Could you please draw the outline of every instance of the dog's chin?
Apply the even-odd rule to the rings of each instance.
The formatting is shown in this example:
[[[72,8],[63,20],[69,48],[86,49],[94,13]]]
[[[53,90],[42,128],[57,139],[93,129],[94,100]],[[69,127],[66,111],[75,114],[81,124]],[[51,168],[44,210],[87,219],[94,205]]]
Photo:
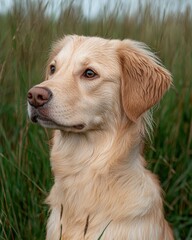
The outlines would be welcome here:
[[[84,131],[85,127],[86,126],[82,124],[74,125],[61,125],[56,123],[49,120],[45,120],[39,119],[38,122],[42,127],[54,129],[70,132],[80,132]]]
[[[37,118],[37,123],[39,123],[42,127],[54,129],[70,132],[80,132],[84,131],[85,127],[85,125],[83,124],[71,125],[67,125],[59,124],[51,120],[45,119]]]
[[[48,117],[43,117],[37,114],[38,115],[31,115],[30,118],[33,123],[36,123],[40,125],[45,128],[49,128],[52,129],[65,131],[70,132],[81,132],[85,130],[85,124],[67,124],[60,124],[51,119],[47,118]]]

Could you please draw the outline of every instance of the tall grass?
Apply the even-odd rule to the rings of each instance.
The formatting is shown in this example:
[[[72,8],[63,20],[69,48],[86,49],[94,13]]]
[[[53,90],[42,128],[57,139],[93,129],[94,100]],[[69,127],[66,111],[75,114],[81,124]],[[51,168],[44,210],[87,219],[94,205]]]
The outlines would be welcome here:
[[[119,12],[120,4],[115,11],[107,14],[106,10],[100,13],[98,17],[88,19],[83,16],[82,7],[75,5],[74,1],[66,7],[64,1],[60,8],[60,13],[55,17],[47,13],[47,5],[42,2],[35,3],[31,1],[16,1],[13,7],[10,11],[0,15],[0,239],[45,239],[45,225],[48,213],[48,209],[44,202],[53,182],[49,162],[49,133],[39,126],[33,125],[28,122],[26,108],[26,94],[29,88],[43,79],[43,70],[47,57],[51,42],[66,34],[77,33],[75,34],[96,35],[111,38],[130,38],[147,43],[157,54],[162,60],[164,64],[173,74],[174,86],[165,97],[155,112],[154,116],[156,124],[155,126],[153,143],[146,145],[145,155],[148,160],[150,169],[158,174],[163,188],[166,193],[165,198],[165,215],[173,227],[176,239],[187,240],[192,239],[192,117],[192,13],[189,7],[183,12],[167,12],[163,14],[153,3],[142,5],[132,15],[127,11]]]

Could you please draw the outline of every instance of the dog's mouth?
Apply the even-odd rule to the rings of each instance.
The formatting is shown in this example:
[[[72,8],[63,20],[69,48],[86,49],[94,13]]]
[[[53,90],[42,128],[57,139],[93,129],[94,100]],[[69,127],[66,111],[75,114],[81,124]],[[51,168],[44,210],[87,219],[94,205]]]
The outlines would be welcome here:
[[[58,129],[68,131],[72,131],[74,130],[79,131],[84,129],[85,128],[85,124],[79,123],[81,124],[69,125],[65,125],[57,123],[56,121],[46,116],[44,116],[36,109],[31,109],[31,111],[30,118],[33,123],[37,123],[46,128]]]

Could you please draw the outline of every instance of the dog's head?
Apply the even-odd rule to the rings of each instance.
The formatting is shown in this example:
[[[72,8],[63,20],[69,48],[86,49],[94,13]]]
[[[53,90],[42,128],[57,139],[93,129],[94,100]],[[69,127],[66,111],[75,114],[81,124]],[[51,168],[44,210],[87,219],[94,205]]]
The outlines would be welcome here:
[[[160,65],[157,58],[147,50],[145,45],[131,40],[110,40],[94,37],[72,36],[68,36],[54,44],[48,63],[45,81],[29,90],[28,95],[28,113],[30,118],[33,122],[37,122],[42,126],[61,130],[78,132],[96,129],[101,129],[120,120],[124,113],[130,121],[135,122],[150,108],[158,102],[169,87],[171,83],[171,76],[169,72]]]

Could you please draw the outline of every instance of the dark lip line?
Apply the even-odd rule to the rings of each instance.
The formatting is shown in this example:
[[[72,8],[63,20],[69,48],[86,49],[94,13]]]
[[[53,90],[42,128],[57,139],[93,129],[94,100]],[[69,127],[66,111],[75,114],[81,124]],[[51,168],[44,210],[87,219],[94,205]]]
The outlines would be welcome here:
[[[36,108],[35,107],[35,112],[34,116],[31,117],[31,120],[33,121],[31,122],[38,123],[38,119],[46,122],[52,123],[59,127],[63,127],[63,126],[57,123],[53,120],[44,116],[40,113],[39,114],[39,110]],[[34,121],[32,120],[34,117],[36,121]],[[31,107],[34,109],[34,108],[32,105]],[[68,127],[67,125],[66,127]]]
[[[40,106],[39,110],[38,108],[34,108],[34,107],[30,105],[31,107],[31,116],[30,118],[32,122],[41,124],[40,121],[44,121],[46,123],[51,126],[51,124],[53,124],[57,127],[61,129],[66,128],[70,129],[71,128],[75,128],[77,130],[81,130],[85,128],[86,126],[86,124],[82,123],[77,124],[73,125],[62,125],[56,122],[52,119],[45,116],[38,111],[42,108]]]

